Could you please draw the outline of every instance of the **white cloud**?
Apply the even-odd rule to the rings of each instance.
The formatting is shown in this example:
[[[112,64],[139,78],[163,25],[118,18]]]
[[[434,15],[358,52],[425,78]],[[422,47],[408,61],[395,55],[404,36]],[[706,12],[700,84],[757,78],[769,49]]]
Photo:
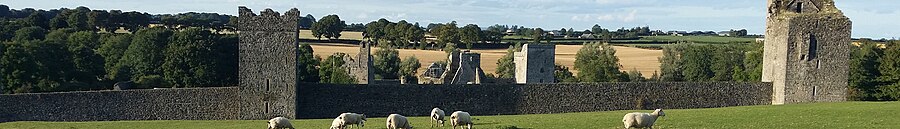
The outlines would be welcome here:
[[[622,20],[625,22],[630,22],[634,21],[636,16],[637,10],[632,10],[629,14],[623,17]]]

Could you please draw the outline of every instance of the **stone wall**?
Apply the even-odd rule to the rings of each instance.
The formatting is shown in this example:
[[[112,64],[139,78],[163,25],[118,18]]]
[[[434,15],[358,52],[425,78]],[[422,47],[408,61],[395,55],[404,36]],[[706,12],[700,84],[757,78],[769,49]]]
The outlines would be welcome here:
[[[458,110],[463,110],[478,115],[558,113],[599,111],[633,109],[649,109],[662,108],[667,109],[723,107],[728,106],[765,105],[771,104],[771,83],[753,83],[718,82],[714,83],[608,83],[586,84],[529,84],[525,85],[509,84],[455,85],[347,85],[325,84],[303,84],[298,88],[297,107],[297,118],[331,118],[343,112],[363,113],[369,116],[382,117],[392,113],[398,113],[410,116],[427,116],[432,108],[438,107],[450,112]]]
[[[239,99],[237,87],[224,87],[222,88],[200,88],[166,89],[129,90],[121,91],[94,91],[50,93],[8,94],[0,95],[0,122],[15,121],[99,121],[122,120],[232,120],[239,119]]]
[[[298,33],[299,28],[297,24],[300,16],[299,12],[296,8],[286,12],[282,15],[270,9],[266,9],[258,15],[254,14],[251,10],[244,7],[239,7],[238,27],[239,45],[239,72],[242,104],[241,112],[233,112],[241,115],[245,119],[267,119],[277,116],[293,117],[295,92],[297,81]]]

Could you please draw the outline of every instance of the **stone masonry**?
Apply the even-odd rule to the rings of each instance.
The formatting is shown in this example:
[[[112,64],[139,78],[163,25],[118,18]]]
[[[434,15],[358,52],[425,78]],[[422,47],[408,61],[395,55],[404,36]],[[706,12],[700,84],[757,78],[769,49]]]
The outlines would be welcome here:
[[[297,64],[299,36],[298,32],[299,28],[297,24],[300,16],[299,11],[295,8],[282,15],[270,9],[263,10],[259,15],[254,14],[251,10],[245,7],[239,7],[238,27],[239,43],[239,68],[241,103],[241,113],[242,119],[268,119],[278,115],[294,119],[296,88],[298,83],[296,75],[298,68]]]
[[[358,54],[352,58],[348,57],[344,57],[344,61],[345,63],[343,67],[347,69],[348,75],[355,78],[358,84],[368,84],[374,81],[374,76],[373,63],[371,53],[371,47],[369,43],[365,42],[361,42]]]
[[[442,76],[443,82],[442,84],[479,84],[484,81],[486,76],[483,71],[480,67],[480,54],[467,51],[461,52],[452,52],[449,57],[448,67]]]
[[[763,73],[762,82],[773,82],[773,94],[772,104],[785,104],[796,103],[845,101],[847,92],[848,66],[850,43],[851,21],[836,8],[832,0],[768,0],[768,11]]]
[[[515,71],[516,70],[515,76],[516,82],[521,84],[532,83],[555,83],[555,45],[525,44],[520,52],[514,52]]]

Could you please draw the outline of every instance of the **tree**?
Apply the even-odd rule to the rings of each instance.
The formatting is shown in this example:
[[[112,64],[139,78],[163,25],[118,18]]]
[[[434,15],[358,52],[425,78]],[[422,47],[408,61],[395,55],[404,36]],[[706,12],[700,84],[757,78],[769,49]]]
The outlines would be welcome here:
[[[68,38],[67,46],[68,50],[71,54],[72,61],[74,64],[75,70],[80,76],[75,76],[77,81],[87,83],[96,83],[98,79],[103,79],[105,74],[104,63],[104,58],[95,52],[99,47],[99,37],[96,33],[89,31],[79,31],[71,34]]]
[[[297,57],[298,63],[298,71],[297,75],[300,82],[319,82],[319,71],[315,68],[319,63],[314,54],[313,50],[309,44],[300,44],[298,51],[299,56]]]
[[[328,39],[337,39],[341,36],[341,32],[344,28],[345,24],[343,20],[342,22],[339,17],[336,15],[329,15],[324,17],[317,22],[315,22],[311,28],[312,34],[320,40],[323,36],[327,38]]]
[[[123,73],[127,73],[128,69],[125,69],[118,67],[119,61],[122,57],[124,53],[128,48],[131,42],[131,35],[111,35],[101,38],[102,45],[99,48],[97,53],[101,55],[104,59],[104,65],[106,73],[107,73],[106,78],[116,81],[125,81],[131,79],[123,75]]]
[[[69,27],[75,28],[75,29],[80,31],[85,30],[93,30],[91,29],[93,28],[89,27],[87,13],[89,12],[84,12],[79,10],[75,10],[74,12],[69,15],[68,16],[66,20],[66,23],[67,21]]]
[[[865,42],[857,46],[852,46],[850,54],[850,59],[849,64],[850,70],[848,84],[848,99],[855,100],[878,100],[877,94],[879,90],[877,86],[879,82],[875,79],[881,74],[878,68],[879,64],[878,60],[882,54],[882,50],[874,43]]]
[[[682,60],[683,56],[681,55],[684,50],[687,46],[686,44],[681,43],[677,44],[663,46],[663,56],[659,58],[660,64],[661,75],[659,81],[684,81],[684,75],[682,75],[683,68],[682,67]]]
[[[88,21],[88,25],[90,29],[104,29],[109,32],[114,32],[116,28],[112,27],[109,23],[110,15],[107,11],[103,10],[94,10],[90,12],[89,11],[87,19]]]
[[[384,48],[384,47],[375,51],[373,62],[374,63],[376,78],[380,77],[382,79],[399,79],[399,73],[400,64],[399,51],[393,48]]]
[[[744,50],[737,45],[721,45],[713,48],[712,63],[709,69],[713,72],[713,76],[711,78],[712,81],[734,81],[733,75],[736,74],[734,69],[742,67],[743,63],[744,55]]]
[[[645,78],[644,78],[642,74],[635,68],[627,72],[627,75],[628,77],[631,82],[645,82],[649,80]]]
[[[594,32],[596,34],[602,31],[603,31],[603,29],[600,25],[596,24],[591,28],[591,32]]]
[[[312,26],[316,21],[316,19],[311,14],[307,14],[305,17],[301,17],[298,25],[302,28],[307,29],[312,27]]]
[[[682,53],[683,68],[682,75],[684,75],[684,79],[687,81],[697,82],[710,81],[714,73],[710,69],[710,63],[712,60],[708,57],[713,57],[710,53],[712,48],[710,46],[702,45],[692,45]]]
[[[900,99],[900,45],[898,45],[896,41],[886,47],[883,52],[884,53],[878,60],[878,70],[881,74],[877,80],[884,84],[880,88],[879,86],[880,93],[878,93],[879,99],[888,100],[896,100]]]
[[[32,27],[28,27],[22,28],[18,30],[15,32],[15,36],[13,39],[14,41],[18,41],[37,40],[42,40],[44,39],[47,32],[45,29],[39,27],[33,26]]]
[[[357,83],[355,79],[347,73],[347,69],[343,67],[344,63],[345,63],[343,59],[349,55],[342,53],[336,53],[319,62],[320,67],[319,71],[320,83],[341,84],[353,84]]]
[[[497,61],[497,70],[495,71],[498,78],[515,78],[515,74],[514,53],[520,51],[521,51],[521,43],[518,43],[512,46],[511,46],[507,49],[507,53]]]
[[[544,30],[540,28],[536,28],[534,31],[534,33],[532,35],[532,39],[533,39],[535,43],[540,43],[544,38]]]
[[[474,24],[469,24],[461,28],[459,36],[461,41],[466,44],[467,49],[472,49],[472,45],[477,42],[481,41],[481,37],[482,33],[481,28]]]
[[[400,72],[401,81],[405,84],[418,84],[418,80],[417,75],[418,75],[417,71],[421,66],[421,65],[418,59],[414,56],[410,56],[402,60],[402,64],[401,62],[400,67],[399,73]]]
[[[625,82],[629,80],[623,72],[619,70],[621,66],[618,62],[618,59],[615,55],[616,51],[611,46],[599,43],[585,43],[576,55],[575,69],[579,71],[578,79],[583,82]]]
[[[165,50],[165,59],[162,67],[164,80],[174,87],[202,87],[217,86],[222,83],[215,78],[218,76],[215,70],[217,64],[216,58],[208,58],[217,56],[214,47],[217,38],[209,31],[198,28],[190,28],[175,33],[171,37],[168,45]]]
[[[567,32],[566,31],[566,36],[570,38],[572,38],[576,37],[575,32],[573,28],[569,28]]]
[[[437,40],[437,43],[438,47],[446,48],[445,46],[449,44],[457,44],[461,41],[460,40],[459,30],[457,26],[456,21],[452,21],[452,22],[445,24],[442,25],[432,30],[432,34],[436,36]]]
[[[166,46],[169,40],[174,31],[162,28],[150,28],[148,29],[143,29],[135,33],[131,43],[119,62],[124,66],[117,66],[120,67],[126,67],[132,70],[130,78],[136,81],[144,76],[161,75],[163,74],[162,70],[160,69],[164,61],[164,54]],[[160,84],[155,86],[161,86]]]
[[[26,18],[26,23],[25,21],[26,26],[33,26],[40,27],[44,29],[50,29],[49,26],[48,19],[46,19],[43,13],[39,11],[33,13]]]
[[[52,29],[68,28],[69,26],[69,25],[66,20],[67,15],[65,14],[67,13],[59,13],[61,14],[57,14],[57,16],[51,19],[50,19],[49,23],[49,27]]]
[[[9,17],[10,13],[10,10],[8,6],[6,5],[0,5],[0,18]]]
[[[555,67],[554,75],[555,75],[556,82],[561,83],[571,83],[578,82],[577,78],[575,78],[571,72],[568,67],[563,66],[559,64],[556,64]]]
[[[736,67],[735,70],[733,79],[736,81],[751,82],[757,82],[761,81],[762,76],[763,48],[763,43],[756,43],[748,45],[744,48],[745,52],[743,60],[741,67]]]

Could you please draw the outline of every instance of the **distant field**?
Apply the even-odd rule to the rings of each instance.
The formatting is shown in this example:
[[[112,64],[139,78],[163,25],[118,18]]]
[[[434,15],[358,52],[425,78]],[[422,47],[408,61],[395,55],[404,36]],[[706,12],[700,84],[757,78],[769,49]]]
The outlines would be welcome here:
[[[684,41],[702,43],[720,43],[741,42],[755,42],[755,38],[747,38],[731,37],[709,36],[645,36],[641,38],[643,39],[641,40],[647,40],[668,41]]]
[[[351,40],[363,40],[362,32],[347,31],[343,31],[341,34],[341,35],[340,39]],[[313,36],[311,31],[309,30],[300,30],[299,35],[301,39],[318,39]],[[324,40],[324,37],[323,38]]]
[[[820,129],[843,128],[870,128],[893,129],[900,128],[900,119],[896,119],[897,114],[900,110],[900,102],[844,102],[840,103],[815,103],[811,104],[771,105],[699,109],[684,109],[664,110],[666,115],[657,120],[655,128],[659,129],[682,128],[761,129],[774,128],[783,129]],[[532,129],[620,129],[624,126],[621,121],[624,114],[636,111],[629,110],[625,111],[590,112],[576,113],[521,115],[474,116],[475,129],[513,129],[517,128]],[[0,128],[5,129],[163,129],[232,129],[265,128],[266,124],[264,120],[198,120],[192,121],[169,120],[165,121],[113,121],[91,122],[14,122],[0,123]],[[305,119],[303,120],[293,120],[292,123],[296,129],[324,129],[329,127],[332,119]],[[449,125],[442,128],[430,128],[429,117],[410,117],[410,121],[416,129],[449,129]],[[385,118],[369,118],[364,129],[385,129]],[[651,112],[646,109],[638,112]]]
[[[658,57],[662,56],[662,50],[651,50],[628,47],[614,46],[617,51],[616,54],[620,60],[623,70],[631,70],[636,68],[639,71],[646,77],[651,77],[654,71],[659,71],[659,66]],[[401,59],[414,55],[419,59],[422,66],[419,70],[421,74],[429,64],[433,62],[445,60],[447,57],[446,53],[442,51],[420,50],[398,49]],[[359,52],[357,45],[337,44],[312,44],[314,54],[324,58],[334,53],[340,52],[354,55]],[[557,45],[556,54],[556,63],[569,67],[572,72],[577,74],[574,68],[575,55],[582,45]],[[497,65],[497,60],[506,54],[506,49],[491,49],[487,50],[471,50],[481,54],[481,66],[486,73],[495,73]]]

